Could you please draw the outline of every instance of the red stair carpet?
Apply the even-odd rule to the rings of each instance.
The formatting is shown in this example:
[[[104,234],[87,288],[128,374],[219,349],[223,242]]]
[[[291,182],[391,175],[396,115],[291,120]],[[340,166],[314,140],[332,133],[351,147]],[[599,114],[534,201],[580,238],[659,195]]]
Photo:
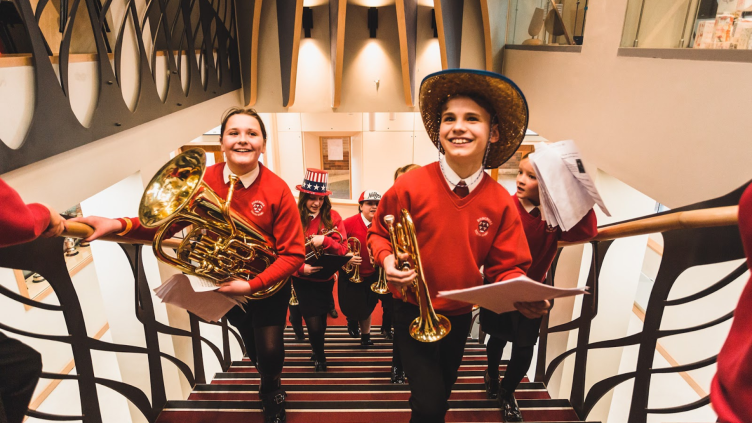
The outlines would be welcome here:
[[[392,423],[409,421],[409,386],[390,384],[391,342],[380,335],[377,324],[372,335],[375,345],[369,348],[360,347],[359,339],[350,338],[344,326],[334,326],[327,329],[326,347],[328,360],[328,372],[315,374],[308,341],[297,341],[289,327],[285,334],[286,358],[282,383],[287,392],[287,422],[292,423]],[[247,360],[234,362],[228,372],[216,374],[211,384],[197,385],[187,401],[169,401],[157,423],[206,423],[264,422],[258,395],[258,376],[255,369]],[[501,422],[501,416],[496,401],[486,399],[483,381],[485,361],[485,347],[469,339],[457,384],[455,383],[446,422]],[[551,399],[542,383],[533,383],[525,379],[516,394],[525,422],[579,422],[567,400]]]

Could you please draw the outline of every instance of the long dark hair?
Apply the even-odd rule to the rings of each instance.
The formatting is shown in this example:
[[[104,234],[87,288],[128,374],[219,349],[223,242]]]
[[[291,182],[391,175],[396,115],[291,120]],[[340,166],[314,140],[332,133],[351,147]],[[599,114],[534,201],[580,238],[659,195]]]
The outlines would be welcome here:
[[[317,196],[301,191],[299,195],[298,206],[301,222],[305,231],[307,230],[310,222],[309,217],[310,213],[306,206],[308,200],[312,199]],[[325,229],[329,230],[334,227],[331,215],[332,206],[328,196],[323,196],[323,203],[320,209],[319,213],[321,217],[321,221]]]

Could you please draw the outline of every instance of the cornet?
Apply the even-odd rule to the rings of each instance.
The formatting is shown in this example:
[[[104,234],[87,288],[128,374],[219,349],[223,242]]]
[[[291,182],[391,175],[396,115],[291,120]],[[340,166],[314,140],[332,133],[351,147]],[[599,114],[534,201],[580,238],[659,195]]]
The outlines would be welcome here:
[[[296,292],[293,285],[292,287],[291,285],[291,296],[289,300],[289,305],[291,306],[295,306],[299,305],[298,296],[297,298]]]
[[[353,272],[353,275],[348,279],[354,283],[362,283],[363,281],[360,275],[360,265],[350,264],[349,262],[343,266],[343,270],[344,270],[348,273]],[[348,252],[352,254],[357,257],[360,257],[361,246],[360,239],[353,237],[347,238],[348,248]]]
[[[306,238],[305,248],[306,254],[305,259],[306,263],[312,259],[318,259],[323,254],[324,250],[323,244],[317,247],[313,245],[313,237],[317,235],[312,235]],[[320,234],[325,236],[337,234],[341,240],[344,238],[340,232],[335,229],[332,229]]]
[[[386,215],[383,220],[387,225],[394,254],[397,264],[397,268],[403,271],[414,269],[417,274],[410,288],[415,295],[420,314],[409,326],[409,334],[415,339],[421,342],[435,342],[446,336],[451,330],[451,322],[444,316],[436,313],[432,305],[424,276],[417,240],[415,228],[410,214],[406,209],[402,209],[402,223],[395,223],[394,215]],[[408,259],[404,260],[399,258],[404,254],[409,254]]]

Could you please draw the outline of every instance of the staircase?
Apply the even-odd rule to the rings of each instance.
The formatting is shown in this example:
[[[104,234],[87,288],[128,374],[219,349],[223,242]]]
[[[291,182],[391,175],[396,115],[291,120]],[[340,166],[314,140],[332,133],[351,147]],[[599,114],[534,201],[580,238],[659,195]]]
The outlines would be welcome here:
[[[297,341],[289,328],[285,331],[286,357],[282,383],[288,394],[286,405],[288,423],[376,422],[381,423],[408,422],[410,418],[409,400],[409,385],[390,384],[391,342],[376,333],[372,335],[375,346],[366,349],[360,346],[359,339],[350,338],[344,326],[334,326],[327,329],[326,343],[328,372],[315,374],[309,344],[305,341]],[[258,379],[256,369],[246,360],[234,362],[228,372],[216,374],[211,384],[197,385],[186,401],[169,401],[159,418],[157,423],[177,423],[210,422],[214,423],[263,422],[258,395]],[[446,422],[500,422],[501,416],[496,400],[487,400],[483,382],[485,366],[485,347],[470,339],[465,350],[465,356],[450,401],[450,409],[446,418]],[[551,399],[543,384],[530,382],[525,378],[516,394],[525,422],[580,422],[567,400]]]

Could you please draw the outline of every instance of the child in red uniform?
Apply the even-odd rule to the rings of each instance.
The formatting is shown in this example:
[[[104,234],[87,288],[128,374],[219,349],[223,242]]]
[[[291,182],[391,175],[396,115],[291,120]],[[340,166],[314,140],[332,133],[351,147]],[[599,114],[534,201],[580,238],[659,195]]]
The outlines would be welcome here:
[[[401,216],[401,209],[409,211],[415,224],[425,280],[434,308],[450,320],[452,328],[447,336],[437,342],[425,343],[413,339],[408,332],[408,326],[419,314],[414,294],[408,290],[406,302],[396,301],[394,316],[395,338],[410,385],[411,422],[444,422],[452,387],[456,380],[471,322],[471,304],[435,297],[441,291],[483,285],[479,269],[482,265],[489,280],[501,281],[525,275],[531,260],[519,216],[512,201],[501,186],[484,173],[484,168],[496,168],[514,153],[525,135],[528,111],[524,97],[517,87],[505,77],[491,72],[458,69],[439,72],[424,78],[420,91],[420,109],[427,132],[441,153],[439,161],[401,176],[383,197],[367,239],[378,264],[383,265],[393,295],[402,300],[401,290],[410,287],[416,275],[414,270],[398,271],[388,231],[383,219],[387,215]]]
[[[204,182],[222,198],[227,198],[231,173],[239,176],[232,201],[232,210],[254,224],[271,242],[278,254],[278,259],[251,281],[236,279],[222,284],[218,291],[235,295],[247,295],[264,289],[290,276],[304,261],[304,251],[302,230],[295,207],[295,201],[286,183],[259,162],[259,158],[265,151],[267,137],[265,127],[261,119],[253,109],[232,108],[226,113],[222,121],[220,142],[227,161],[207,168],[204,175]],[[283,333],[291,290],[289,283],[273,295],[265,299],[250,301],[245,305],[245,311],[238,307],[231,309],[226,316],[231,323],[239,329],[249,356],[256,364],[261,377],[260,394],[266,423],[277,423],[285,421],[284,400],[286,395],[280,381],[284,359]],[[138,239],[153,239],[156,229],[144,228],[137,218],[110,219],[92,216],[75,219],[96,228],[89,241],[104,235],[115,233]]]
[[[749,305],[752,304],[752,278],[750,278],[743,291],[735,311],[733,322],[728,336],[717,358],[717,372],[712,382],[710,396],[712,407],[717,414],[719,422],[728,423],[743,423],[752,422],[752,364],[752,311]],[[742,241],[747,258],[748,268],[752,269],[752,185],[749,185],[743,194],[739,202],[738,223]]]
[[[21,423],[23,419],[42,371],[41,355],[37,351],[17,340],[6,336],[0,331],[0,393],[0,421],[11,423]],[[0,248],[31,241],[39,237],[52,237],[60,235],[64,229],[64,219],[52,209],[37,203],[25,204],[17,192],[0,179]]]
[[[488,368],[484,377],[488,398],[498,398],[505,421],[510,422],[523,421],[517,404],[513,394],[530,367],[533,356],[533,349],[538,337],[541,319],[525,308],[500,315],[481,308],[481,323],[483,331],[491,335],[487,348]],[[512,199],[521,218],[532,259],[532,263],[526,275],[536,281],[543,282],[556,254],[558,241],[577,242],[593,238],[597,233],[596,218],[593,209],[567,232],[562,232],[560,228],[552,228],[543,221],[538,207],[540,203],[537,176],[527,154],[520,162],[517,180],[517,190]],[[507,366],[503,380],[499,387],[499,365],[506,341],[513,343],[511,360]]]
[[[359,266],[358,272],[362,282],[357,283],[349,281],[355,271],[348,273],[344,270],[339,270],[338,289],[338,295],[340,308],[348,321],[348,328],[352,336],[354,331],[351,322],[359,326],[362,347],[374,345],[370,338],[371,320],[371,315],[380,296],[370,289],[372,283],[378,281],[379,274],[371,263],[371,257],[367,247],[366,235],[381,198],[381,194],[372,190],[366,190],[359,197],[359,213],[344,220],[344,226],[349,238],[356,238],[360,243],[360,254],[352,258],[349,263],[354,266]]]
[[[300,192],[298,203],[299,218],[302,222],[305,237],[311,237],[312,247],[323,247],[323,252],[330,254],[343,255],[347,254],[346,231],[340,215],[332,207],[328,196],[333,193],[327,189],[328,172],[316,169],[307,169],[303,183],[295,188]],[[334,275],[324,281],[314,274],[322,268],[303,263],[292,277],[299,303],[299,312],[305,320],[312,349],[315,368],[317,372],[327,370],[324,346],[324,339],[327,322],[327,314],[331,308],[330,300],[334,283]],[[292,325],[301,324],[299,317],[291,314],[290,318]],[[340,234],[334,233],[323,235],[335,229]]]

